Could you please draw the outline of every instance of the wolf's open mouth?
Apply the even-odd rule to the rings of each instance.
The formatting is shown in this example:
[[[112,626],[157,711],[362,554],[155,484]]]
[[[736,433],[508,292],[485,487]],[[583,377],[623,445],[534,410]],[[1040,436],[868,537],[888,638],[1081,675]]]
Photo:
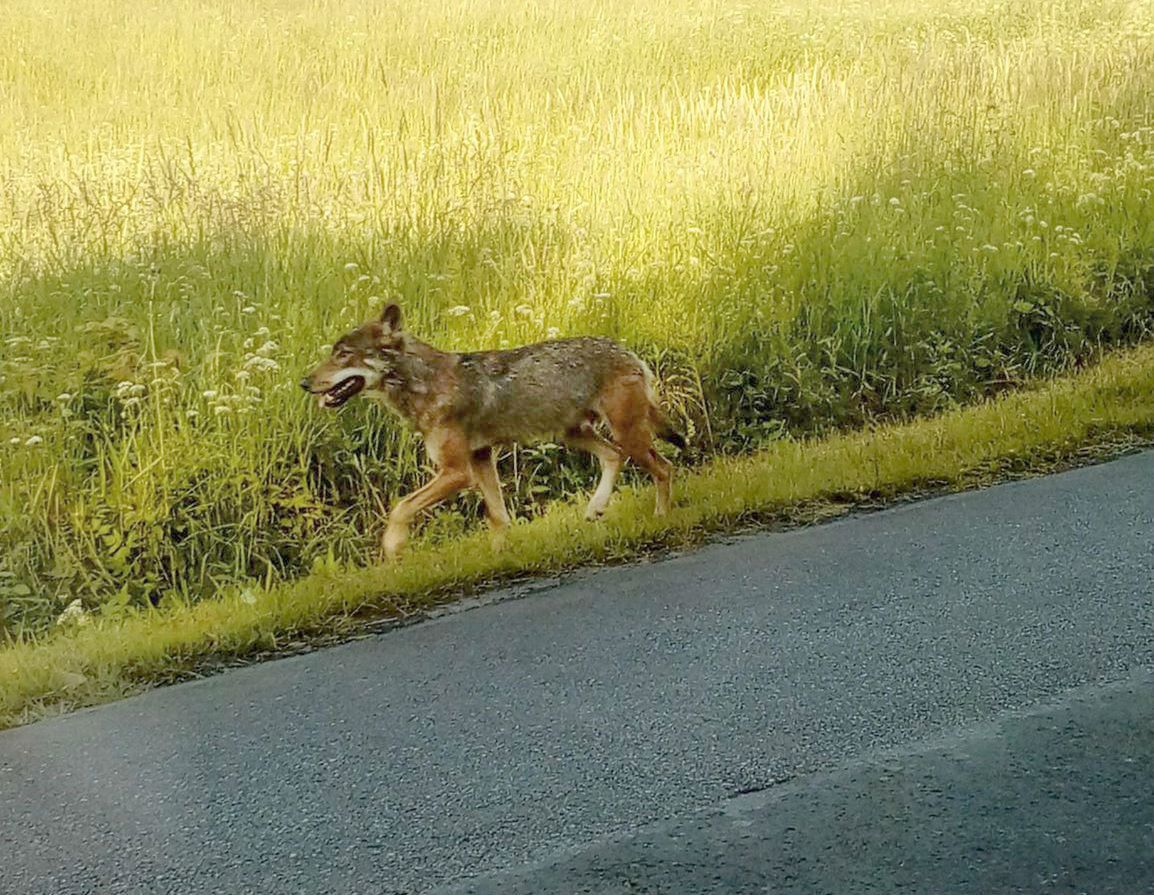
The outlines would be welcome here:
[[[365,379],[361,376],[354,375],[344,379],[322,394],[321,399],[322,406],[329,408],[336,408],[341,406],[363,389],[365,385]]]

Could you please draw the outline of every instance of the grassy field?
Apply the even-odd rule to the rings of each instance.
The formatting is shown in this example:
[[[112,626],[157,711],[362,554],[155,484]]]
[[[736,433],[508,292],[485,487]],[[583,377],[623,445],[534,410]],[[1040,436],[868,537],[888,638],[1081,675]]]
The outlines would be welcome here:
[[[1154,2],[1095,0],[916,0],[739,4],[693,0],[468,0],[403,3],[398,0],[6,0],[0,20],[0,615],[0,638],[37,635],[74,599],[110,618],[152,605],[181,612],[232,584],[264,585],[372,558],[388,503],[421,476],[415,439],[370,406],[322,417],[294,386],[328,341],[391,297],[403,303],[410,326],[446,348],[495,347],[559,334],[604,333],[621,338],[651,360],[692,447],[682,462],[742,453],[772,442],[938,411],[1081,365],[1105,349],[1141,341],[1154,327]],[[517,452],[503,462],[520,516],[592,484],[590,467],[549,445]],[[425,526],[426,541],[455,537],[475,524],[476,506],[466,499]]]

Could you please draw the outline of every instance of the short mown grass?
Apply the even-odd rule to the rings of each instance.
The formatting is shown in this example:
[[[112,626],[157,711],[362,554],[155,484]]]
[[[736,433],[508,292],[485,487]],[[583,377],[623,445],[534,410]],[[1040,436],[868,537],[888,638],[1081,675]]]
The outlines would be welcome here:
[[[411,619],[430,607],[495,582],[630,558],[653,548],[696,544],[710,532],[759,523],[806,521],[904,495],[973,486],[1076,461],[1087,456],[1149,443],[1154,435],[1154,345],[1118,352],[1088,370],[929,419],[815,439],[783,440],[751,456],[716,460],[679,477],[674,512],[659,520],[652,515],[652,493],[647,487],[623,492],[600,524],[585,523],[578,501],[555,504],[538,517],[513,527],[503,552],[493,552],[484,533],[420,546],[400,564],[355,568],[333,561],[296,582],[238,588],[212,599],[161,609],[124,609],[118,618],[101,614],[84,625],[0,650],[0,726],[13,725],[78,706],[107,701],[153,683],[180,679],[216,667],[313,642],[356,635],[385,619]]]
[[[660,376],[664,399],[692,444],[681,464],[742,455],[788,436],[783,458],[803,439],[946,410],[1074,368],[1154,332],[1154,4],[1149,0],[890,0],[883,2],[728,3],[706,0],[5,0],[0,15],[0,588],[0,641],[41,637],[73,602],[107,618],[152,607],[179,612],[228,588],[288,582],[322,568],[371,563],[387,506],[425,475],[413,435],[368,405],[322,416],[294,385],[327,343],[390,299],[400,300],[415,331],[447,349],[493,348],[558,335],[609,334],[644,355]],[[588,487],[593,470],[551,444],[515,451],[503,464],[515,512],[530,519]],[[442,509],[423,535],[432,542],[455,539],[476,524],[473,504]],[[614,550],[581,529],[572,561]],[[529,562],[516,541],[502,564]]]

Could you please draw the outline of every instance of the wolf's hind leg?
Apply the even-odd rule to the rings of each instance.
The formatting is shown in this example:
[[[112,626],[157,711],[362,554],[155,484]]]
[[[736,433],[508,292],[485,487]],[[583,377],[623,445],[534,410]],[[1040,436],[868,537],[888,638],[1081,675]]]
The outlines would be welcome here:
[[[659,516],[667,514],[671,504],[672,465],[653,448],[654,432],[651,417],[654,407],[647,384],[643,378],[639,376],[625,378],[612,385],[601,397],[601,405],[615,442],[626,456],[648,472],[654,481],[656,492],[655,514]]]
[[[586,519],[592,521],[598,519],[604,513],[613,492],[617,477],[623,464],[622,454],[613,444],[599,434],[587,422],[564,433],[564,441],[567,445],[593,454],[598,457],[601,465],[601,477],[586,510]]]
[[[505,533],[511,521],[503,497],[497,469],[497,453],[493,448],[488,447],[472,452],[471,461],[474,480],[483,497],[488,521],[493,533],[494,547],[499,549],[503,542]]]
[[[648,472],[654,481],[656,493],[655,515],[660,516],[666,515],[670,509],[672,497],[672,464],[653,448],[651,439],[646,437],[647,445],[637,444],[626,448],[629,457]]]

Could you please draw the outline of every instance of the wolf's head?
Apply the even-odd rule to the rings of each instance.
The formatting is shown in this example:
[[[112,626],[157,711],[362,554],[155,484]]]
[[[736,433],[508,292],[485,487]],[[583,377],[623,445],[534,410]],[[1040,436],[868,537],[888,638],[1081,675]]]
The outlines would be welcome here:
[[[405,347],[400,307],[390,302],[383,310],[379,319],[370,321],[341,337],[334,343],[330,356],[301,381],[301,387],[316,397],[321,408],[338,408],[364,390],[378,388],[392,379],[396,364]]]

